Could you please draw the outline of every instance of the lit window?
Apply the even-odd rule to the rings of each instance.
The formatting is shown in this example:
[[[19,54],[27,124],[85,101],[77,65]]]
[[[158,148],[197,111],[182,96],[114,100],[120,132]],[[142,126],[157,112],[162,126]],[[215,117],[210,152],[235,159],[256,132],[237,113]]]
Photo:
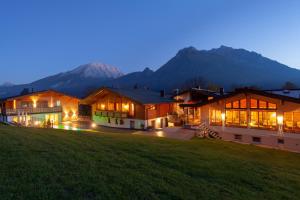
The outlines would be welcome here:
[[[251,99],[250,104],[251,104],[251,108],[258,108],[258,106],[257,99]]]
[[[247,126],[247,112],[245,111],[240,111],[240,126]]]
[[[246,99],[241,99],[240,102],[240,108],[247,108],[247,106]]]
[[[258,112],[256,111],[251,111],[251,121],[250,125],[253,127],[258,127]]]
[[[271,109],[276,109],[277,107],[277,105],[272,103],[268,103],[268,108]]]
[[[233,108],[239,108],[239,101],[234,101],[233,104]]]
[[[261,101],[260,99],[259,104],[259,108],[262,109],[266,109],[267,107],[267,102],[265,101]]]
[[[57,107],[61,106],[61,101],[59,100],[56,101],[56,105]]]
[[[230,103],[226,103],[226,108],[232,108],[232,106],[231,101]]]

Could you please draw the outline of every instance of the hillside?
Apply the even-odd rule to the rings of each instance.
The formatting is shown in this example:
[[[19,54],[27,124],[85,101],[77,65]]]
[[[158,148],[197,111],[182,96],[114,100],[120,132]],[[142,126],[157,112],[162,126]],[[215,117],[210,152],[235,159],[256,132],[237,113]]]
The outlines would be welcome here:
[[[202,139],[195,139],[191,141],[186,141],[137,135],[132,135],[123,130],[109,128],[110,132],[77,132],[48,129],[19,128],[0,125],[0,184],[0,199],[154,199],[226,199],[245,200],[270,199],[274,200],[281,199],[297,200],[300,195],[300,158],[299,154],[216,140]]]

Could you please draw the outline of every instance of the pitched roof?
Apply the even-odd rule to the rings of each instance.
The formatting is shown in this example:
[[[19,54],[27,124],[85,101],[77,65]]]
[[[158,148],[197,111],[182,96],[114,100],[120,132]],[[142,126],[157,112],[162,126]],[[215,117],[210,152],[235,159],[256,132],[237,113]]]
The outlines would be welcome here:
[[[273,98],[280,99],[286,101],[290,101],[296,103],[300,103],[300,98],[295,96],[283,95],[283,93],[279,92],[278,91],[280,90],[271,90],[265,91],[252,89],[246,88],[239,88],[241,89],[237,89],[233,92],[217,97],[211,100],[205,101],[200,101],[196,103],[192,104],[182,104],[179,106],[186,107],[197,107],[212,103],[216,102],[220,100],[228,98],[234,96],[238,94],[245,93],[250,93],[268,97]],[[276,91],[277,91],[277,92],[273,92]]]
[[[70,96],[69,97],[78,99],[78,98],[64,93],[62,92],[61,92],[51,89],[47,90],[43,90],[31,92],[24,94],[17,95],[13,96],[5,97],[7,98],[0,99],[0,101],[4,101],[20,97],[29,96],[35,95],[48,92],[52,92],[66,96]]]
[[[163,96],[165,97],[161,97],[159,92],[155,92],[150,90],[142,89],[124,89],[116,88],[102,87],[95,92],[89,95],[83,99],[83,101],[87,100],[92,97],[98,95],[101,91],[106,90],[110,91],[119,95],[122,96],[126,97],[134,101],[138,102],[142,104],[150,104],[169,103],[174,102],[174,100],[168,95]]]

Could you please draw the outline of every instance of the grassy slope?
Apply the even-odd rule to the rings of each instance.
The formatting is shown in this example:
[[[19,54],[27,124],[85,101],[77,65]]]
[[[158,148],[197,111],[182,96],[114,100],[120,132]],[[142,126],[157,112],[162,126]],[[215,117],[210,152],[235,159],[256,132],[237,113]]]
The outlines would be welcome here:
[[[20,197],[28,199],[145,199],[270,199],[300,199],[300,155],[298,154],[220,141],[194,139],[190,141],[181,141],[135,135],[112,133],[87,133],[56,130],[27,129],[15,128],[0,125],[0,199],[16,199]]]

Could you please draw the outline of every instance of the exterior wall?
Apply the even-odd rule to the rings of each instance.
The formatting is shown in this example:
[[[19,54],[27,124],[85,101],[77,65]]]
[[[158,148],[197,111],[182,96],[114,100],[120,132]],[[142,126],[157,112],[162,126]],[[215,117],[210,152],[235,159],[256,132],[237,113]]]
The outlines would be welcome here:
[[[133,129],[144,129],[145,127],[145,120],[137,119],[133,119],[125,118],[121,120],[123,120],[123,124],[120,123],[120,118],[102,117],[94,115],[93,114],[92,120],[98,125],[110,127],[120,128]],[[110,124],[109,122],[110,119]],[[117,124],[116,122],[117,119]]]
[[[236,128],[226,127],[223,129],[219,126],[212,126],[211,128],[219,133],[223,140],[236,142],[241,143],[258,145],[260,146],[279,149],[291,151],[300,152],[300,135],[295,134],[291,133],[286,133],[282,136],[278,136],[278,131],[262,130],[252,129]],[[253,137],[260,138],[260,142],[254,141],[253,142]]]
[[[27,125],[46,123],[42,120],[48,120],[49,117],[53,123],[56,124],[67,121],[76,121],[78,118],[78,107],[79,99],[65,95],[61,93],[50,90],[48,91],[38,92],[9,99],[3,102],[1,111],[2,113],[1,119],[9,122],[13,121]]]
[[[112,92],[108,90],[104,90],[99,96],[89,97],[90,101],[83,100],[82,103],[86,103],[86,105],[91,105],[92,119],[96,124],[110,127],[123,128],[140,129],[153,128],[157,128],[166,127],[168,124],[168,118],[167,120],[168,113],[172,112],[173,105],[169,103],[153,104],[146,104],[144,105],[128,98]]]

